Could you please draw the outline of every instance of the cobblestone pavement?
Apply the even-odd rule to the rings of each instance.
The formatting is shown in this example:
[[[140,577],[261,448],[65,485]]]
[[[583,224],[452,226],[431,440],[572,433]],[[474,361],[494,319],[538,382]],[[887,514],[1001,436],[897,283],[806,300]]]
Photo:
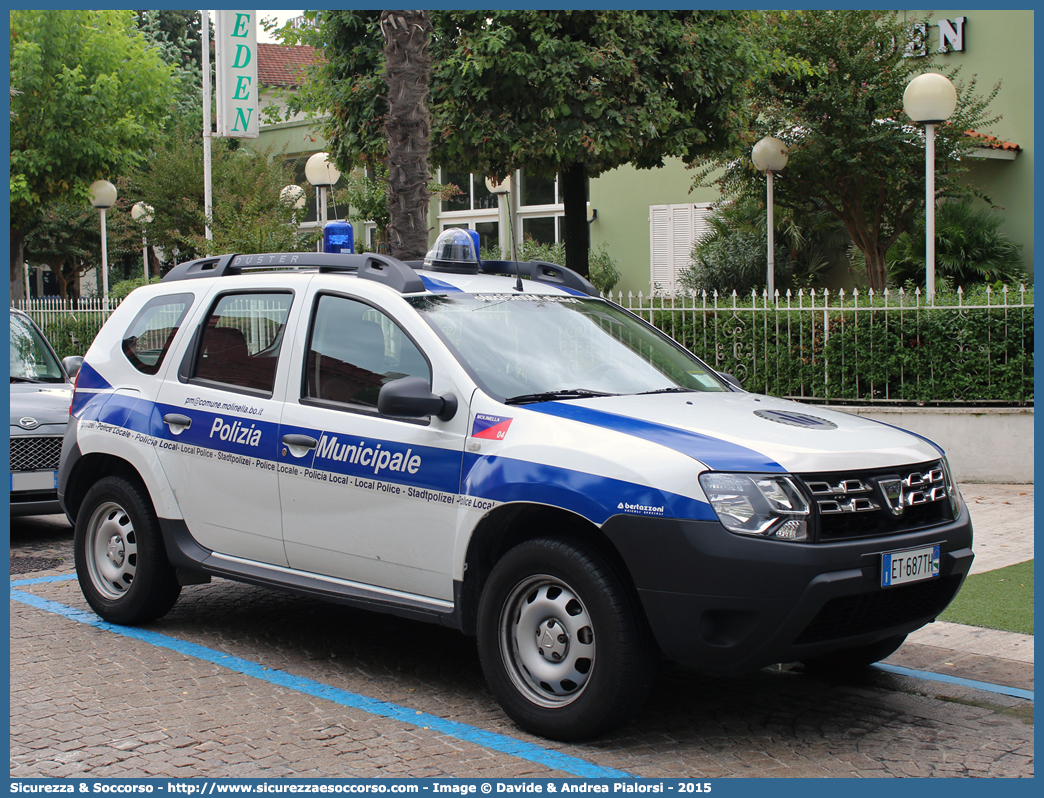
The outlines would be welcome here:
[[[174,651],[12,600],[11,605],[11,776],[155,777],[496,777],[570,775],[529,756],[508,753],[425,726],[427,716],[454,721],[606,768],[647,777],[939,777],[956,776],[1033,777],[1033,703],[971,688],[875,671],[843,680],[817,680],[796,667],[776,667],[733,679],[709,678],[687,668],[665,663],[647,709],[617,733],[587,744],[556,744],[524,733],[503,716],[483,681],[473,640],[450,630],[218,580],[185,589],[173,612],[146,629],[342,690],[405,707],[423,719],[417,724],[376,715],[229,669],[182,651]],[[31,577],[72,575],[71,532],[62,518],[12,519],[12,582]],[[888,661],[1033,689],[1032,664],[910,643]],[[16,588],[77,610],[88,609],[73,578]],[[32,557],[47,570],[13,571]]]

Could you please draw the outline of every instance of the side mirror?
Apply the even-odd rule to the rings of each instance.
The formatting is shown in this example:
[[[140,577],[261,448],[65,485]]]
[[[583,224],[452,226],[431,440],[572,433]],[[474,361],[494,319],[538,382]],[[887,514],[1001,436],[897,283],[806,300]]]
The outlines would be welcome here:
[[[743,389],[742,385],[736,377],[731,374],[722,372],[717,372],[718,376],[731,386],[742,391]]]
[[[443,421],[450,421],[457,411],[458,401],[455,395],[448,393],[441,397],[432,393],[427,380],[421,377],[405,377],[385,384],[381,389],[378,397],[377,408],[382,415],[416,418],[433,415]]]
[[[62,360],[62,364],[69,376],[74,380],[84,361],[83,356],[68,356]]]

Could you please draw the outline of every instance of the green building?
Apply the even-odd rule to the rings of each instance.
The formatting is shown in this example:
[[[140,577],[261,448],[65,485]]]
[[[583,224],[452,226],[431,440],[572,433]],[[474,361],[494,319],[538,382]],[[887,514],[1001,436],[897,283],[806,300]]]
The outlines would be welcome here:
[[[988,131],[979,131],[981,143],[967,177],[994,199],[1004,219],[1002,231],[1022,246],[1025,269],[1033,279],[1033,209],[1034,19],[1032,10],[945,10],[928,12],[904,11],[910,19],[929,16],[931,23],[917,36],[918,52],[940,52],[943,67],[960,66],[962,77],[977,76],[979,93],[987,93],[1000,81],[1001,89],[990,109],[1002,118]],[[692,189],[693,173],[676,160],[659,170],[638,170],[627,165],[590,180],[588,212],[592,249],[604,247],[616,261],[622,277],[615,290],[633,293],[675,289],[679,273],[688,265],[693,241],[700,234],[709,205],[719,198],[713,188]],[[437,182],[457,184],[464,192],[450,201],[432,202],[431,239],[448,226],[477,229],[484,244],[499,243],[504,252],[509,251],[511,235],[549,242],[560,240],[563,211],[555,180],[534,178],[522,172],[513,175],[511,193],[502,202],[488,192],[484,176],[444,167]],[[298,161],[302,185],[304,160],[325,145],[303,119],[262,127],[260,143]],[[262,44],[259,49],[260,82],[270,85],[293,86],[294,64],[313,56],[299,49]],[[829,276],[830,287],[844,286],[848,275],[842,270]],[[356,231],[356,241],[369,240],[371,225]],[[314,225],[317,211],[310,201],[308,222]]]

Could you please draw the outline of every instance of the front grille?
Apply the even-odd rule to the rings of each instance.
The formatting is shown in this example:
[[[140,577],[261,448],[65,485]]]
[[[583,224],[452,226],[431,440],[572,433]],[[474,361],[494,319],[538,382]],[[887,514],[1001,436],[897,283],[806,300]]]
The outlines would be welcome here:
[[[809,474],[798,475],[811,498],[819,541],[827,541],[889,535],[912,531],[953,521],[950,494],[951,486],[941,460],[896,468]]]
[[[796,640],[794,644],[808,644],[868,633],[938,615],[952,599],[961,584],[961,575],[951,575],[908,585],[881,589],[875,592],[834,598],[828,601]]]
[[[12,437],[10,444],[10,468],[11,472],[43,470],[58,470],[60,458],[63,436],[28,436],[26,437]]]

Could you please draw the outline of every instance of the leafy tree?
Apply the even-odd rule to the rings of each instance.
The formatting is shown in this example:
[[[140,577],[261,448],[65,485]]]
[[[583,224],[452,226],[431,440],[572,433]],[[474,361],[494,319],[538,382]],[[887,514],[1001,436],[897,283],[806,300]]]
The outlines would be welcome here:
[[[198,10],[140,10],[135,12],[135,22],[146,38],[157,50],[163,61],[173,70],[169,93],[174,112],[168,117],[168,128],[180,125],[202,129],[202,122],[201,15]]]
[[[559,177],[565,205],[567,265],[587,274],[586,181],[591,177],[630,162],[641,168],[662,167],[665,157],[676,156],[687,162],[733,143],[744,124],[745,94],[752,75],[769,63],[771,55],[755,46],[739,13],[708,11],[432,11],[432,75],[429,107],[432,121],[432,159],[437,164],[499,177],[521,167],[533,174]],[[381,124],[388,111],[382,95],[379,12],[323,11],[317,30],[298,32],[290,40],[304,40],[323,48],[325,59],[313,68],[310,79],[291,106],[330,113],[323,130],[335,159],[343,169],[366,158],[379,158],[386,150]]]
[[[64,300],[84,296],[80,286],[81,277],[101,264],[100,218],[97,209],[69,195],[43,206],[28,226],[24,247],[24,257],[30,264],[47,266],[55,276],[60,295]],[[130,201],[119,197],[116,205],[107,211],[106,230],[110,288],[128,270],[135,274],[141,274],[141,228],[130,216]]]
[[[936,211],[936,278],[965,289],[974,284],[1003,282],[1016,283],[1026,278],[1022,266],[1021,247],[999,231],[1003,219],[989,208],[976,208],[969,202],[945,202]],[[890,282],[894,285],[914,284],[923,286],[926,278],[926,245],[924,219],[919,219],[910,231],[904,232],[887,252],[887,262]]]
[[[204,207],[203,146],[201,131],[180,128],[156,144],[154,158],[122,179],[119,184],[121,195],[143,200],[154,208],[153,220],[148,229],[149,241],[182,260],[220,252],[255,253],[269,251],[300,251],[314,246],[315,239],[298,235],[293,209],[279,198],[282,188],[295,182],[292,168],[268,150],[260,152],[240,147],[237,141],[216,138],[212,143],[213,242],[205,239],[206,217]]]
[[[776,70],[756,85],[752,109],[755,122],[747,146],[769,133],[787,142],[791,155],[785,169],[774,178],[775,204],[805,214],[826,211],[841,221],[865,260],[867,284],[878,292],[887,285],[886,251],[924,212],[925,181],[923,127],[911,124],[903,111],[903,91],[914,76],[937,67],[932,58],[904,58],[908,27],[893,11],[818,11],[768,13],[757,22],[788,57],[810,62],[812,69],[800,75]],[[983,98],[975,93],[975,79],[960,81],[956,70],[949,73],[958,91],[958,105],[948,124],[936,125],[936,197],[978,196],[975,190],[957,181],[964,168],[960,156],[975,146],[963,133],[993,123],[986,110],[1000,86]],[[716,184],[727,198],[762,196],[765,178],[751,164],[748,148],[743,157],[719,153],[704,159],[696,182]],[[725,174],[713,180],[713,170],[721,168]]]
[[[707,219],[709,230],[694,245],[692,255],[693,265],[681,274],[682,285],[689,290],[727,293],[735,290],[741,295],[749,295],[752,290],[764,291],[767,279],[767,222],[764,198],[744,197],[737,201],[717,204]],[[774,270],[775,283],[781,292],[791,287],[804,287],[814,284],[832,265],[850,241],[841,222],[824,210],[806,215],[782,207],[774,215],[775,236]]]
[[[77,201],[88,202],[88,185],[98,178],[112,179],[138,162],[160,131],[167,113],[171,71],[134,27],[130,11],[11,10],[10,81],[20,93],[11,97],[10,166],[11,296],[20,296],[24,290],[22,281],[23,245],[28,226],[43,206],[70,193]]]

